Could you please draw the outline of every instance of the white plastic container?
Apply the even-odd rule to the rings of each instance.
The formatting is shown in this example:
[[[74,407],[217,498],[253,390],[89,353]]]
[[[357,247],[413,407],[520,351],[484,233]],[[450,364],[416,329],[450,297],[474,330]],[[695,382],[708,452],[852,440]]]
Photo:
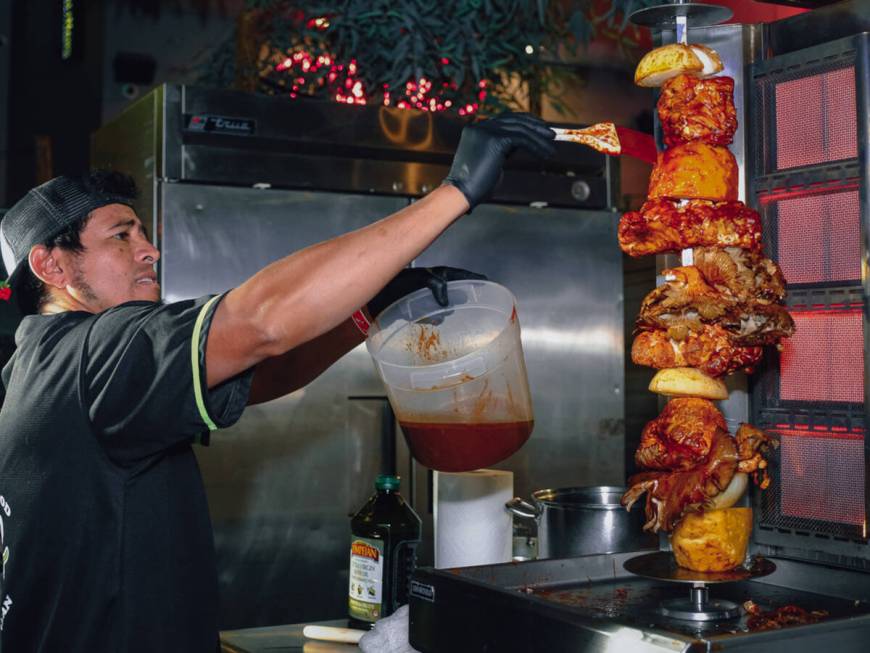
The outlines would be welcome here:
[[[533,425],[533,413],[520,336],[520,327],[513,295],[504,287],[490,281],[465,280],[448,282],[449,306],[439,307],[428,288],[412,293],[385,309],[370,329],[367,344],[413,455],[423,464],[434,469],[450,472],[465,471],[486,467],[506,458],[520,448],[530,436]]]

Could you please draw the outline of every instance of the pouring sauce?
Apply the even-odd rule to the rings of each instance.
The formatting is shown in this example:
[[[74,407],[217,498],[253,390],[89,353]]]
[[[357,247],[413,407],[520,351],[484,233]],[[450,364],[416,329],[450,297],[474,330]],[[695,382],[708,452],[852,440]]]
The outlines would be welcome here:
[[[458,472],[474,470],[500,462],[516,452],[528,440],[534,425],[534,420],[502,422],[457,423],[414,422],[399,420],[412,454],[421,464],[432,469],[447,472]]]

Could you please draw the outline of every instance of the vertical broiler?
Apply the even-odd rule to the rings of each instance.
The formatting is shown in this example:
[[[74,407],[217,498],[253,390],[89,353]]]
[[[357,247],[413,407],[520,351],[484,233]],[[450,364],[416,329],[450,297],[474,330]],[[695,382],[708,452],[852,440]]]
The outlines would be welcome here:
[[[677,43],[689,15],[688,43],[700,45],[701,72],[662,81],[656,134],[664,150],[652,178],[653,196],[639,212],[623,216],[619,240],[628,253],[648,255],[683,249],[693,252],[661,257],[662,283],[643,303],[632,353],[636,362],[661,369],[650,389],[675,397],[643,434],[636,459],[643,471],[630,481],[626,504],[642,499],[649,529],[691,531],[661,543],[690,542],[677,564],[671,552],[590,556],[469,569],[419,572],[412,593],[412,642],[420,651],[481,649],[571,651],[598,650],[812,650],[823,644],[859,652],[870,639],[870,546],[867,539],[865,339],[868,291],[866,264],[870,202],[868,175],[870,79],[867,8],[849,2],[769,25],[691,27],[691,5],[675,6],[661,41]],[[709,468],[716,445],[733,448],[734,472],[720,479]],[[753,472],[764,489],[740,500],[739,471]],[[727,555],[737,533],[750,534],[749,552]],[[727,93],[733,93],[735,125],[729,128]],[[729,146],[736,166],[732,177],[722,148]],[[725,70],[702,71],[719,54]],[[723,518],[724,508],[743,511],[740,519]],[[686,119],[692,101],[705,106]],[[717,121],[703,111],[724,112]],[[727,569],[718,580],[708,574]]]

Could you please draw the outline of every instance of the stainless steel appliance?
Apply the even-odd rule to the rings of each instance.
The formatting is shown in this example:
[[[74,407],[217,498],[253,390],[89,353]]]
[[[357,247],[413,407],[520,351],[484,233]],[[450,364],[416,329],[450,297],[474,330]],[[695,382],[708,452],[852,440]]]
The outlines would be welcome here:
[[[870,588],[866,574],[777,558],[775,573],[752,580],[718,584],[711,588],[711,598],[728,600],[739,605],[749,600],[764,606],[800,605],[810,610],[826,610],[827,616],[817,623],[776,630],[753,630],[753,621],[744,613],[737,619],[701,622],[664,616],[658,609],[663,602],[684,598],[687,591],[683,585],[644,578],[626,571],[622,565],[638,553],[622,553],[445,570],[418,571],[412,584],[410,643],[422,653],[448,651],[455,653],[494,651],[501,653],[526,653],[533,650],[551,653],[603,652],[642,653],[732,651],[763,653],[834,651],[853,653],[865,652],[870,631]]]
[[[627,512],[619,502],[626,488],[614,486],[598,486],[538,490],[532,493],[532,504],[517,497],[508,502],[507,507],[515,517],[535,522],[537,529],[537,558],[558,558],[584,555],[653,549],[658,548],[658,537],[641,530],[645,519],[641,511]]]
[[[730,379],[731,398],[723,406],[730,427],[747,419],[777,435],[781,443],[772,464],[773,485],[753,495],[754,523],[751,551],[776,565],[772,574],[707,587],[709,598],[741,604],[749,599],[767,610],[792,606],[826,613],[816,622],[765,631],[742,610],[737,617],[702,621],[664,614],[661,607],[688,596],[681,584],[628,573],[622,565],[638,553],[539,561],[459,570],[423,570],[417,575],[411,605],[411,642],[419,651],[536,650],[559,651],[865,651],[870,638],[870,543],[867,536],[869,447],[865,437],[867,407],[868,255],[870,248],[870,58],[868,54],[870,7],[866,2],[844,2],[768,25],[689,28],[689,41],[710,44],[724,55],[727,74],[735,76],[740,95],[736,99],[741,126],[733,146],[743,173],[741,196],[763,214],[766,253],[779,261],[789,283],[788,307],[798,325],[796,335],[767,356],[763,369],[748,381]],[[662,41],[674,41],[674,31],[664,31]]]
[[[180,86],[162,86],[94,134],[93,163],[132,172],[144,192],[137,208],[162,251],[159,273],[167,301],[220,292],[237,285],[269,262],[303,247],[369,223],[396,210],[438,184],[445,175],[463,123],[427,113],[289,100]],[[512,160],[494,199],[449,229],[414,265],[446,264],[482,272],[510,289],[517,296],[529,379],[537,420],[530,442],[501,466],[514,472],[515,492],[523,494],[540,487],[621,483],[624,476],[622,269],[615,238],[614,161],[587,149],[564,144],[555,160],[545,165],[531,158]],[[403,492],[424,520],[423,562],[431,562],[431,483],[428,471],[413,464],[402,439],[382,445],[397,432],[385,414],[384,389],[364,348],[360,346],[302,391],[247,411],[239,424],[212,437],[212,446],[197,451],[208,495],[216,537],[224,629],[337,618],[347,614],[349,516],[370,493],[371,484],[394,448]]]

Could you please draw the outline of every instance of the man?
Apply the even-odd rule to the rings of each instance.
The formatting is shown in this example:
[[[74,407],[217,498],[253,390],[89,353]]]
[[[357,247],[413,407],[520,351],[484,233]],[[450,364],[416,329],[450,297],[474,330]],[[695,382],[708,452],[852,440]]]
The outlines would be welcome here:
[[[499,179],[504,158],[519,147],[543,156],[551,155],[553,134],[541,121],[523,114],[507,114],[465,128],[446,183],[421,200],[374,224],[295,253],[265,268],[240,286],[222,295],[162,305],[153,266],[160,256],[131,206],[133,190],[123,176],[93,174],[83,180],[60,177],[34,189],[9,211],[0,225],[0,243],[14,297],[27,315],[16,333],[17,350],[1,375],[7,393],[0,417],[0,516],[5,544],[0,601],[0,642],[4,653],[74,651],[215,651],[217,647],[217,583],[212,536],[203,486],[191,447],[194,440],[207,444],[209,431],[235,423],[247,404],[273,399],[302,386],[363,339],[350,316],[368,302],[373,313],[406,287],[390,282],[448,226],[488,196]]]

